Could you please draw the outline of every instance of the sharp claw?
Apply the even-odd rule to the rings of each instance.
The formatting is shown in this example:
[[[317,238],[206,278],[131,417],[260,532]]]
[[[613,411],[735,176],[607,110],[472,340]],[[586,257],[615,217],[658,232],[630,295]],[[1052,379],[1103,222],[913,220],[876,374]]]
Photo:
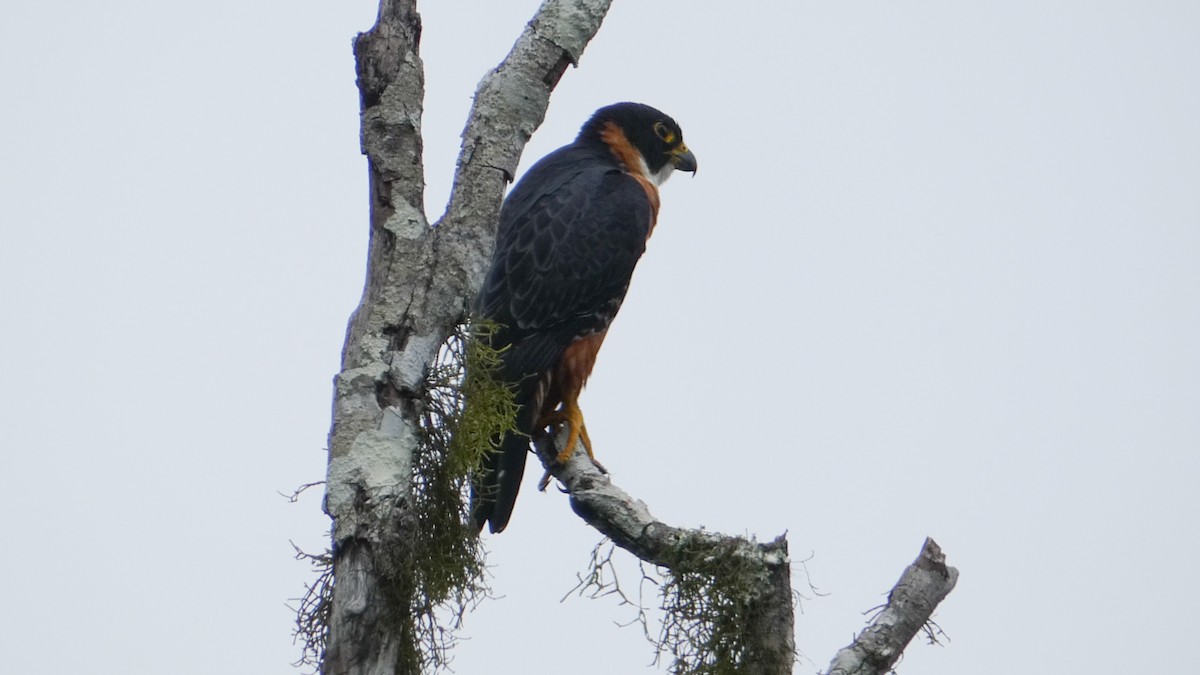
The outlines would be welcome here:
[[[585,425],[582,412],[576,404],[570,403],[565,403],[563,408],[552,413],[543,421],[545,425],[565,424],[568,431],[567,441],[556,457],[556,463],[560,465],[565,464],[574,453],[577,445],[582,442],[585,450],[590,458],[594,458],[589,437]]]
[[[591,442],[583,418],[582,412],[576,404],[570,403],[565,403],[562,408],[551,413],[541,420],[543,427],[552,425],[563,424],[567,426],[567,440],[563,448],[555,457],[555,465],[563,466],[574,455],[577,445],[582,444],[589,458],[600,472],[607,475],[608,471],[601,463],[596,460],[591,447]],[[544,492],[553,478],[551,472],[547,470],[539,482],[538,490]]]

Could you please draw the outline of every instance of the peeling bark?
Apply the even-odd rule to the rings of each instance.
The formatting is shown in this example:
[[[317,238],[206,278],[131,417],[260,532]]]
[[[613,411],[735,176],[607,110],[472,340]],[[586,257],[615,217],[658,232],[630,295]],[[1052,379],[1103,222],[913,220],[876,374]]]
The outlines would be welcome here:
[[[421,24],[414,0],[381,0],[376,25],[354,40],[361,108],[361,146],[369,162],[370,234],[367,274],[363,296],[349,323],[340,372],[335,379],[325,510],[333,520],[333,599],[323,673],[389,675],[395,672],[399,641],[412,637],[394,634],[381,612],[380,552],[406,546],[406,501],[411,492],[412,453],[417,444],[418,410],[426,369],[476,293],[489,257],[505,185],[513,176],[525,143],[544,118],[550,94],[568,64],[576,62],[598,29],[611,0],[546,0],[504,61],[480,82],[464,135],[450,207],[435,228],[423,212],[424,173],[420,130],[425,78],[419,52]]]
[[[424,76],[418,49],[422,25],[413,0],[381,0],[376,25],[354,41],[361,106],[361,145],[369,166],[370,232],[367,274],[362,300],[349,321],[340,374],[335,377],[325,509],[332,519],[333,591],[322,672],[337,675],[394,675],[399,657],[413,638],[387,622],[388,611],[405,610],[403,590],[381,588],[383,568],[396,564],[393,553],[420,554],[406,549],[415,525],[411,513],[413,451],[417,446],[425,374],[445,339],[462,320],[486,273],[505,185],[513,179],[524,146],[545,115],[551,93],[568,66],[577,63],[607,13],[611,0],[546,0],[501,64],[480,81],[464,132],[451,197],[445,214],[432,227],[423,209],[424,176],[421,129]],[[792,590],[786,540],[782,537],[768,543],[673,527],[654,519],[644,505],[616,487],[581,453],[563,466],[546,465],[570,491],[572,508],[592,526],[644,561],[672,567],[681,541],[754,560],[764,569],[748,623],[752,637],[743,672],[766,675],[791,673],[794,659]],[[954,584],[958,572],[947,567],[931,540],[922,555],[894,589],[887,609],[833,663],[830,673],[884,672]],[[552,444],[544,440],[536,447],[545,464],[555,453]],[[855,664],[869,663],[884,669],[865,669]]]
[[[838,652],[827,671],[827,675],[880,675],[890,672],[911,640],[929,620],[937,606],[955,586],[958,576],[957,569],[946,566],[944,554],[933,539],[927,538],[918,557],[904,572],[889,594],[888,602],[851,644]]]

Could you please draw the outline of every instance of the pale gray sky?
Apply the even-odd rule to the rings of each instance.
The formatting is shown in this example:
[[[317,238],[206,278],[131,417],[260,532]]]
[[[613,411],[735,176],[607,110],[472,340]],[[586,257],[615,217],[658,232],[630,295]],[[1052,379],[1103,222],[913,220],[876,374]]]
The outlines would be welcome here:
[[[822,596],[805,601],[797,622],[802,674],[825,667],[931,534],[963,576],[935,618],[952,639],[944,648],[913,644],[900,673],[1188,672],[1197,628],[1200,489],[1200,4],[1192,2],[778,2],[618,1],[579,68],[567,72],[522,166],[569,140],[592,109],[621,99],[649,102],[677,118],[702,168],[665,186],[660,223],[583,401],[596,451],[616,479],[666,521],[770,538],[784,531]],[[27,674],[287,674],[295,657],[287,602],[310,578],[287,541],[319,551],[328,528],[315,491],[291,506],[275,494],[323,477],[331,389],[347,318],[361,292],[366,242],[365,162],[359,154],[351,36],[373,23],[374,2],[218,2],[187,4],[121,0],[107,3],[13,3],[0,26],[0,272],[1,294],[0,405],[6,485],[1,632],[7,672]],[[570,513],[562,494],[538,495],[528,484],[507,532],[487,540],[498,595],[468,619],[456,672],[649,672],[650,650],[614,601],[561,602],[599,537]],[[440,215],[474,83],[503,57],[537,2],[425,2],[427,202]]]

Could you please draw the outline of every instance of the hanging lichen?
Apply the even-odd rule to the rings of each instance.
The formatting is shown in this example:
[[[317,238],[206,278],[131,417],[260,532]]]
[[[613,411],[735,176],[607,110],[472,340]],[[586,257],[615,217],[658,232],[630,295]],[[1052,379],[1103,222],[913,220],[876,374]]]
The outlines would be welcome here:
[[[503,433],[513,428],[516,412],[512,391],[493,376],[501,358],[487,338],[497,329],[493,323],[478,322],[458,329],[445,343],[428,374],[421,418],[421,441],[414,458],[412,517],[417,521],[408,531],[412,539],[403,546],[409,560],[393,559],[385,576],[397,580],[399,597],[412,597],[409,616],[395,618],[407,622],[405,632],[417,639],[401,640],[403,672],[423,672],[445,666],[447,652],[456,642],[454,632],[461,624],[464,613],[488,594],[483,578],[485,555],[475,529],[471,524],[464,495],[470,476]]]
[[[710,538],[699,544],[685,537],[671,553],[670,565],[664,572],[664,581],[660,589],[661,605],[665,613],[657,646],[660,652],[669,652],[673,658],[671,671],[679,675],[734,675],[741,672],[747,655],[748,631],[755,603],[759,600],[768,571],[760,557],[750,555],[734,539],[716,546]]]
[[[728,539],[720,543],[702,532],[683,535],[654,574],[639,560],[640,577],[636,593],[622,587],[614,557],[615,545],[606,539],[594,548],[586,571],[572,591],[586,597],[616,597],[621,605],[634,607],[637,613],[629,624],[639,624],[656,651],[655,664],[667,655],[671,660],[670,671],[678,675],[732,675],[744,672],[750,640],[749,630],[768,570],[763,558],[749,550],[744,540]],[[649,610],[644,604],[647,585],[658,587],[659,611]],[[656,618],[660,621],[657,630],[651,630]]]
[[[489,593],[484,580],[484,550],[466,511],[465,494],[470,475],[494,447],[501,434],[513,428],[517,408],[511,390],[492,376],[500,360],[498,351],[490,347],[488,337],[497,329],[493,324],[477,323],[459,327],[446,341],[428,372],[418,408],[420,433],[412,464],[412,490],[403,508],[396,508],[394,533],[375,544],[381,609],[385,614],[383,621],[396,636],[398,673],[431,672],[445,667],[464,615]],[[318,666],[324,656],[332,594],[332,556],[307,556],[319,574],[297,610],[297,638],[303,645],[302,663]]]

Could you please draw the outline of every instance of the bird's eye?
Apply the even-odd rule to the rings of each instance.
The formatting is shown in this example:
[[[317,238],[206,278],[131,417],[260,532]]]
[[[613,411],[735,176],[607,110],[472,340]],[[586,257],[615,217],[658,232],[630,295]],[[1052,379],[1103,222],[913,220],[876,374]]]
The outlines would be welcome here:
[[[675,134],[665,125],[661,122],[656,122],[653,128],[658,137],[665,142],[669,143],[673,143],[675,139]]]

